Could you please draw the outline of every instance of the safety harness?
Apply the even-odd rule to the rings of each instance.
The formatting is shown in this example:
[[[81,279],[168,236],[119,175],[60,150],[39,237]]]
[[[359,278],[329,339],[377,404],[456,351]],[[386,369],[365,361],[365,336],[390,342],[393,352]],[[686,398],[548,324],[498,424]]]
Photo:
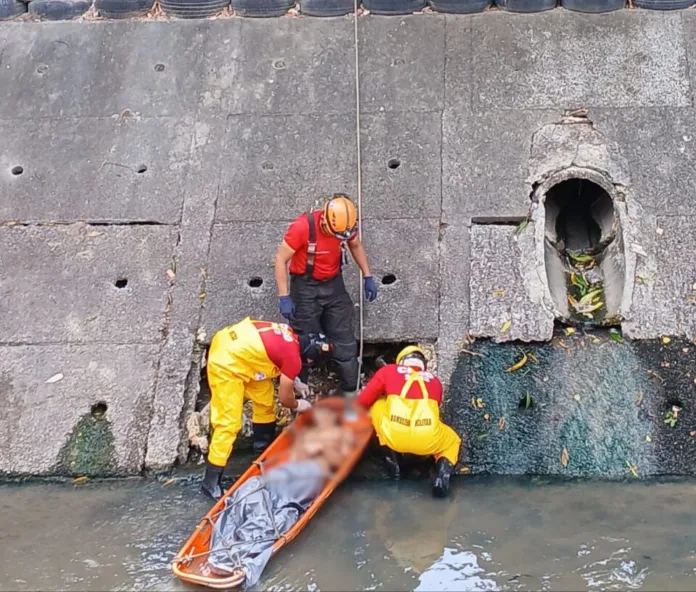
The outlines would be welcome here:
[[[307,248],[307,259],[305,271],[302,277],[307,280],[312,278],[314,269],[317,250],[317,235],[314,214],[309,210],[305,215],[307,219],[309,230],[309,238]],[[345,241],[341,241],[341,252],[339,269],[341,272],[343,267],[347,260],[347,255]]]
[[[305,279],[311,279],[313,275],[317,245],[316,238],[316,230],[314,217],[311,211],[305,214],[307,218],[309,229],[309,239],[307,249],[307,259],[304,276]]]

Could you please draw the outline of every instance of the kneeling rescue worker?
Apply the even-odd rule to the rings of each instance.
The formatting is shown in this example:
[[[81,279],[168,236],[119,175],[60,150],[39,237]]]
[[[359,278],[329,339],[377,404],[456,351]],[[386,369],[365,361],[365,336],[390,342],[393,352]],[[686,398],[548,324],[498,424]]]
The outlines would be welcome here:
[[[448,494],[451,474],[458,460],[461,439],[452,428],[441,422],[439,409],[442,399],[443,387],[439,379],[427,371],[425,352],[417,346],[407,346],[397,356],[395,364],[389,364],[379,369],[361,392],[357,400],[364,408],[369,410],[379,443],[390,451],[421,456],[435,456],[436,466],[432,487],[433,496],[444,497]],[[398,470],[398,460],[387,458]]]
[[[340,387],[343,394],[348,397],[354,396],[358,387],[359,371],[357,356],[358,351],[354,330],[354,307],[345,286],[341,271],[343,264],[347,261],[346,246],[364,275],[364,293],[367,301],[372,302],[377,296],[377,286],[371,275],[365,251],[357,232],[357,210],[352,201],[344,194],[336,194],[326,201],[322,209],[302,214],[291,223],[276,254],[275,263],[275,276],[279,298],[280,312],[298,334],[315,333],[325,333],[334,346],[333,357],[337,365]],[[290,285],[288,290],[288,261],[290,276]],[[306,368],[301,376],[306,383]]]
[[[274,440],[276,416],[273,379],[279,376],[278,400],[285,407],[302,413],[312,406],[307,400],[295,398],[294,389],[306,393],[309,388],[297,379],[303,364],[312,365],[329,357],[332,347],[324,335],[309,333],[298,336],[285,324],[247,319],[218,331],[212,339],[207,362],[207,374],[211,391],[210,414],[212,433],[202,487],[203,492],[215,499],[222,496],[221,483],[222,475],[237,436],[242,426],[244,400],[252,401],[253,444],[255,453],[260,453]]]

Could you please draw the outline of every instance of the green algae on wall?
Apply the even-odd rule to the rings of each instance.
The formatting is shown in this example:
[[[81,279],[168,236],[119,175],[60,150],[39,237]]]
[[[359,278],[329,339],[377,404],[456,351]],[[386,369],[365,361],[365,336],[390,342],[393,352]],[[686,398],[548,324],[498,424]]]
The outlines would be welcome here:
[[[474,473],[512,474],[546,474],[572,477],[631,478],[654,475],[694,474],[696,465],[696,346],[685,340],[615,341],[609,331],[599,330],[585,334],[580,330],[570,335],[558,330],[552,343],[519,344],[478,341],[467,346],[452,377],[445,417],[466,439],[460,462]],[[523,352],[529,357],[524,366],[512,372],[505,371],[522,358]]]
[[[114,448],[114,441],[111,423],[100,410],[94,410],[90,413],[84,414],[79,420],[59,453],[59,460],[54,472],[58,474],[71,475],[104,476],[118,473]]]

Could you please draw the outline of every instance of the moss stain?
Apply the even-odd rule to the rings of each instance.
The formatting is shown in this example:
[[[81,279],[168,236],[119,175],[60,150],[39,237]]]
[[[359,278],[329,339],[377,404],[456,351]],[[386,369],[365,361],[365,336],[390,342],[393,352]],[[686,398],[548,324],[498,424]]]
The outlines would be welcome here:
[[[86,412],[78,422],[61,449],[55,473],[69,475],[103,476],[117,472],[114,450],[114,441],[111,424],[105,415],[95,415]]]

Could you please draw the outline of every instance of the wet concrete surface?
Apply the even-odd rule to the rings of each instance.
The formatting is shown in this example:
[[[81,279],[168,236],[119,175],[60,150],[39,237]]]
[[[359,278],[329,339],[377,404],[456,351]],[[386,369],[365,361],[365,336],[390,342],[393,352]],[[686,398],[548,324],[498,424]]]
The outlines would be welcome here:
[[[270,563],[257,589],[264,590],[628,590],[692,590],[696,567],[696,517],[692,512],[696,491],[696,480],[612,482],[563,482],[537,478],[505,478],[459,477],[450,500],[432,500],[424,480],[396,483],[349,481],[335,493],[297,540]],[[188,589],[170,575],[169,562],[210,505],[198,492],[196,480],[182,479],[173,483],[137,480],[67,484],[45,483],[1,486],[0,491],[1,590],[183,590]]]

